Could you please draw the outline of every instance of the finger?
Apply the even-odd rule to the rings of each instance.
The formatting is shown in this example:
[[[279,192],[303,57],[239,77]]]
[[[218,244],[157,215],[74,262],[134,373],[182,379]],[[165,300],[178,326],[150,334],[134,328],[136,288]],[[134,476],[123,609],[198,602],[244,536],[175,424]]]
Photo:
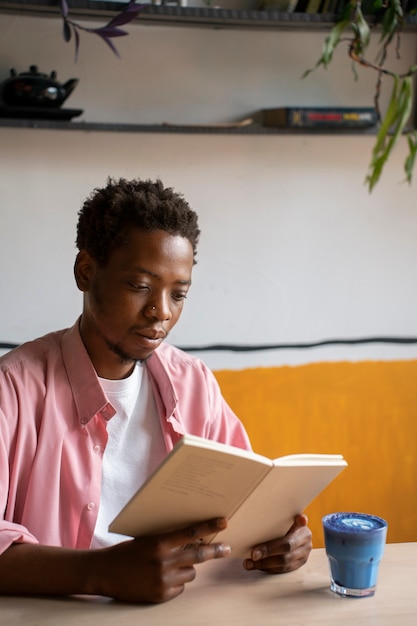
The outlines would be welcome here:
[[[180,547],[186,545],[184,546],[192,545],[211,535],[216,534],[227,527],[227,520],[224,518],[216,518],[203,522],[199,522],[173,532],[167,534],[165,538],[171,545]]]
[[[293,524],[284,536],[254,547],[251,555],[254,560],[259,560],[271,554],[275,554],[286,553],[294,550],[297,546],[302,544],[306,541],[311,540],[311,532],[307,525],[308,521],[307,515],[302,514],[297,515]]]
[[[195,546],[190,550],[193,558],[193,563],[201,563],[213,559],[222,558],[230,555],[231,551],[231,547],[229,545],[220,543],[209,544],[211,545],[203,544],[198,545],[200,546]]]
[[[307,562],[310,551],[308,550],[301,550],[293,553],[278,555],[256,562],[251,562],[250,565],[246,562],[244,564],[245,569],[260,570],[273,574],[287,573],[296,570]]]
[[[250,570],[255,569],[269,571],[272,573],[282,573],[292,571],[307,562],[309,556],[312,548],[311,533],[309,532],[304,534],[301,542],[294,544],[291,548],[281,552],[275,551],[272,547],[269,555],[256,560],[250,559],[246,559],[243,564],[245,569]]]
[[[165,574],[164,578],[164,582],[167,587],[171,588],[184,586],[188,583],[193,581],[196,577],[196,569],[192,565],[186,566],[173,568]]]
[[[172,571],[170,581],[166,580],[167,586],[164,596],[164,601],[171,599],[182,593],[185,589],[186,584],[193,581],[196,577],[196,569],[192,566],[190,567],[183,567],[176,569]]]
[[[293,525],[291,527],[286,534],[288,534],[292,532],[298,528],[303,526],[307,526],[308,524],[308,519],[306,515],[304,514],[297,514],[295,517]]]
[[[292,534],[301,528],[307,527],[308,519],[305,514],[297,514],[291,527],[284,536],[267,543],[254,546],[251,553],[251,558],[254,560],[259,560],[271,554],[276,554],[288,552],[294,548]]]
[[[164,576],[164,585],[162,601],[173,598],[183,592],[187,583],[193,581],[196,576],[196,572],[195,565],[211,559],[224,557],[229,555],[231,551],[230,546],[216,543],[210,545],[202,543],[192,545],[186,548],[176,547],[171,553],[171,558],[164,564],[168,566]]]
[[[229,545],[220,543],[207,544],[203,543],[189,545],[178,549],[173,553],[173,559],[175,559],[175,567],[180,568],[191,566],[210,560],[229,556],[231,552],[231,548]]]
[[[292,559],[304,558],[305,553],[307,555],[306,560],[312,548],[312,534],[310,530],[307,526],[300,526],[293,531],[286,534],[285,536],[255,547],[252,551],[251,555],[251,559],[247,559],[244,563],[245,569],[264,569],[267,563],[270,566],[272,557],[280,566],[285,566]]]
[[[309,525],[308,524],[308,519],[307,515],[303,514],[297,514],[296,516],[294,525],[297,527],[301,527]]]

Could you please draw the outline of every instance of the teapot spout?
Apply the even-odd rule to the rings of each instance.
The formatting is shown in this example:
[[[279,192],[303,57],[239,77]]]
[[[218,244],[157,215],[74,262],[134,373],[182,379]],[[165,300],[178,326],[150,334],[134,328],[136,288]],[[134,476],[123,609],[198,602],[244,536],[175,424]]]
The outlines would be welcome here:
[[[64,100],[66,100],[75,88],[77,85],[79,81],[79,79],[71,79],[62,85],[63,90],[65,91],[65,95]]]

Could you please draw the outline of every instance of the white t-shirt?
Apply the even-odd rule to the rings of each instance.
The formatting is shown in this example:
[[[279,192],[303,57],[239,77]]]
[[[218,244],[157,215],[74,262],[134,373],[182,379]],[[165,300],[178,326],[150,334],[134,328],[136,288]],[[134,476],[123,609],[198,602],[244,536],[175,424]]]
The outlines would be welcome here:
[[[109,524],[152,472],[166,456],[166,450],[154,397],[145,365],[138,363],[129,377],[121,380],[98,379],[116,413],[107,423],[108,441],[103,457],[102,470],[102,484],[99,511],[91,548],[104,547],[127,540],[126,536],[108,532]]]

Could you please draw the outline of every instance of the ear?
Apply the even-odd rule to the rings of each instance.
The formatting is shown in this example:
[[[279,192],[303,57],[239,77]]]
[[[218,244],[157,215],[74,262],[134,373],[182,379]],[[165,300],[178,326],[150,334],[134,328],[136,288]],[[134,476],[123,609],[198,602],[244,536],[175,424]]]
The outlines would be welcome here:
[[[74,266],[74,274],[77,286],[80,291],[85,292],[89,291],[92,279],[94,275],[96,266],[96,262],[94,260],[86,250],[80,250],[77,255]]]

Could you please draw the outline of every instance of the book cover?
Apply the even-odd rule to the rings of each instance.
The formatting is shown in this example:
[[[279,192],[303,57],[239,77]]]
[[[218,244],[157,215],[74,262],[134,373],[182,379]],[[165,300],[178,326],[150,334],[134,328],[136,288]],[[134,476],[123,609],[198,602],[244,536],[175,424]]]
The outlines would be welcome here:
[[[201,521],[217,517],[227,517],[229,526],[217,536],[209,537],[207,541],[223,541],[231,545],[233,557],[244,558],[255,543],[284,535],[292,525],[295,515],[303,510],[340,472],[347,464],[341,455],[292,455],[273,460],[258,454],[190,435],[185,435],[166,458],[122,510],[109,527],[109,531],[131,536],[138,536],[168,532]]]
[[[377,124],[378,120],[377,113],[375,109],[371,107],[281,107],[283,108],[266,109],[262,110],[262,125],[267,127],[310,128],[364,128],[371,127]]]

